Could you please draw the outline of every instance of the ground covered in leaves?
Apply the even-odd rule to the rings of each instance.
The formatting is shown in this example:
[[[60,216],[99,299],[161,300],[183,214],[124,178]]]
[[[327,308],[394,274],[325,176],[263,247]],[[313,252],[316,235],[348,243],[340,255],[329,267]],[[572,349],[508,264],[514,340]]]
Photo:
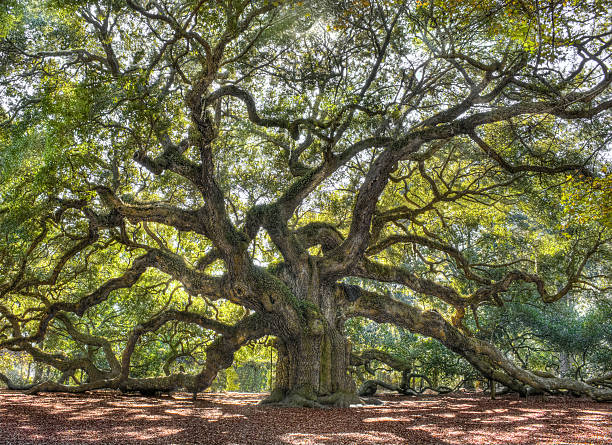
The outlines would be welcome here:
[[[581,399],[555,397],[520,399],[515,396],[505,396],[493,401],[482,395],[460,394],[412,398],[392,395],[383,396],[384,405],[327,410],[265,407],[256,405],[264,396],[257,394],[201,394],[195,406],[187,394],[175,394],[171,397],[148,398],[103,391],[84,395],[52,394],[30,396],[0,389],[0,443],[90,443],[119,444],[132,443],[171,444],[194,443],[220,444],[364,444],[431,443],[441,444],[538,443],[550,444],[571,443],[612,443],[612,405],[592,402]]]

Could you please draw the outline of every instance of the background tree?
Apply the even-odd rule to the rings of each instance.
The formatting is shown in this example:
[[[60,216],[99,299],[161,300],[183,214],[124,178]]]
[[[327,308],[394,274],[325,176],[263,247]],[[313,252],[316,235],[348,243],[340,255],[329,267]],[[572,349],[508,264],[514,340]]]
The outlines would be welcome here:
[[[516,391],[571,391],[601,400],[612,400],[605,376],[586,382],[533,373],[528,362],[514,362],[493,345],[495,332],[485,332],[478,319],[495,307],[536,302],[541,306],[592,293],[591,305],[609,301],[609,206],[578,205],[582,215],[597,209],[597,218],[571,219],[573,204],[589,202],[589,191],[609,184],[603,164],[609,137],[611,31],[604,2],[473,2],[317,1],[292,3],[248,0],[56,2],[12,0],[1,5],[2,139],[0,346],[11,351],[23,351],[60,372],[58,381],[47,381],[31,389],[81,391],[105,387],[154,392],[184,386],[196,393],[210,386],[219,371],[230,366],[239,348],[271,334],[277,354],[275,389],[267,401],[312,406],[358,402],[350,373],[351,343],[346,337],[345,322],[359,316],[433,338],[465,359],[482,374]],[[173,365],[181,356],[199,369],[186,374]]]

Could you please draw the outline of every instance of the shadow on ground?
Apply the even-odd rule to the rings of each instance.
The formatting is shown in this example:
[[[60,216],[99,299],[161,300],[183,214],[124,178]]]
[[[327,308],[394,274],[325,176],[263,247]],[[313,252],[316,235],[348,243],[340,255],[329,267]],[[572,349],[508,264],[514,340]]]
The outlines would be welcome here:
[[[171,444],[194,443],[219,444],[368,444],[426,443],[447,444],[476,443],[612,443],[612,405],[559,397],[522,399],[507,397],[492,401],[482,395],[464,394],[410,398],[402,396],[385,396],[385,405],[342,409],[320,410],[304,408],[278,408],[257,406],[263,395],[230,393],[224,394],[201,394],[195,405],[187,394],[177,394],[172,397],[147,398],[102,391],[85,395],[51,394],[28,396],[16,392],[0,391],[0,443],[158,443]]]

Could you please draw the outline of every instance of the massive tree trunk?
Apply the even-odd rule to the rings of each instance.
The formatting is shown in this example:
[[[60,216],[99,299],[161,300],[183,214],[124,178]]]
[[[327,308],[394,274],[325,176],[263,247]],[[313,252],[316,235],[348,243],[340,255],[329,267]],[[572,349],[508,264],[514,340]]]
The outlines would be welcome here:
[[[296,299],[293,303],[296,313],[284,320],[285,327],[277,333],[276,349],[278,354],[275,385],[271,395],[263,403],[275,403],[287,405],[319,406],[324,405],[347,406],[354,403],[360,403],[360,399],[355,395],[355,385],[348,373],[351,349],[349,341],[343,331],[344,318],[340,309],[337,305],[336,286],[330,283],[320,283],[315,265],[311,265],[298,272],[281,271],[280,276],[289,286]]]
[[[293,405],[316,406],[322,404],[331,404],[339,406],[346,406],[352,403],[359,403],[359,399],[355,395],[355,385],[348,373],[348,367],[350,356],[350,344],[336,326],[327,326],[320,332],[315,332],[305,329],[300,337],[288,339],[279,339],[276,344],[278,356],[275,386],[271,396],[265,401]]]

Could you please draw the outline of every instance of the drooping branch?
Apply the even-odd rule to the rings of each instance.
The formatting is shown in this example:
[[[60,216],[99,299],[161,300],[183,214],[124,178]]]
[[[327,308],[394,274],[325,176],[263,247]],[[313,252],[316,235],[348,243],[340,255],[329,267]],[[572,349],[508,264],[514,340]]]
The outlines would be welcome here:
[[[354,270],[354,276],[370,279],[382,282],[394,283],[401,284],[414,291],[423,295],[432,296],[437,298],[457,308],[465,307],[470,304],[470,301],[460,295],[454,288],[442,285],[426,278],[422,278],[411,272],[406,268],[382,264],[369,260],[363,260]]]
[[[410,372],[412,368],[411,364],[406,361],[387,352],[376,349],[368,349],[357,354],[353,353],[351,355],[351,365],[356,366],[369,366],[369,362],[373,361],[377,361],[385,364],[397,371],[402,372],[406,371]]]
[[[579,282],[583,271],[591,257],[593,257],[607,241],[599,237],[584,255],[575,270],[568,270],[567,282],[556,293],[549,293],[546,287],[545,279],[536,274],[531,274],[517,270],[513,270],[509,272],[500,280],[481,287],[472,294],[466,300],[475,305],[492,298],[501,303],[497,296],[502,292],[507,291],[514,282],[519,281],[535,284],[537,292],[545,303],[553,303],[565,297],[574,287]]]
[[[270,333],[269,327],[262,316],[256,313],[248,316],[242,319],[231,328],[230,332],[217,338],[206,350],[206,365],[197,376],[192,389],[194,400],[197,396],[197,393],[209,387],[220,370],[229,367],[233,363],[234,357],[234,353],[241,347],[250,341],[260,338]]]
[[[470,306],[474,307],[486,302],[503,305],[500,295],[510,289],[511,285],[516,282],[533,283],[543,302],[552,303],[559,300],[569,293],[579,281],[583,270],[591,257],[597,253],[605,240],[598,239],[585,254],[576,269],[569,274],[566,284],[554,293],[549,293],[544,279],[538,275],[516,270],[509,271],[499,281],[492,281],[472,272],[469,263],[457,249],[439,242],[415,235],[398,235],[391,236],[374,246],[372,252],[374,253],[392,243],[403,241],[408,242],[415,242],[447,253],[457,260],[464,271],[466,277],[481,285],[477,290],[468,295],[462,295],[453,288],[416,275],[406,268],[382,264],[366,259],[362,260],[353,271],[354,276],[371,279],[382,282],[394,283],[403,285],[417,293],[438,298],[461,312],[460,319],[466,307]]]
[[[401,373],[402,377],[399,386],[378,380],[369,380],[364,383],[360,391],[360,395],[374,395],[377,386],[381,386],[387,389],[399,392],[406,395],[417,395],[422,393],[426,390],[430,390],[440,394],[451,392],[454,389],[444,386],[435,387],[429,377],[419,372],[415,372],[411,363],[402,358],[384,351],[373,349],[369,349],[357,354],[351,354],[351,365],[356,366],[363,366],[370,374],[375,375],[375,372],[371,368],[370,362],[377,361],[386,365],[395,371]],[[421,384],[419,389],[410,386],[411,379],[418,379],[427,384],[425,385]],[[362,392],[367,392],[367,394],[362,394]]]
[[[98,370],[88,357],[79,357],[72,359],[52,355],[26,345],[25,350],[30,353],[35,360],[51,365],[67,375],[79,369],[84,369],[88,374],[91,381],[75,385],[68,385],[51,381],[44,382],[24,388],[31,394],[43,392],[66,392],[79,393],[95,389],[108,388],[126,391],[138,391],[146,395],[152,395],[162,392],[167,392],[182,388],[191,390],[195,392],[209,387],[219,371],[231,365],[235,351],[248,342],[268,334],[268,329],[260,316],[256,314],[246,317],[233,326],[206,317],[194,312],[173,310],[167,310],[140,324],[131,331],[121,357],[121,363],[115,365],[111,371]],[[129,376],[131,358],[138,342],[144,334],[156,331],[170,321],[194,324],[219,333],[219,337],[206,348],[206,364],[199,374],[193,375],[180,373],[167,376],[150,378],[133,378]],[[76,332],[72,326],[69,330],[74,339],[90,344],[102,344],[97,337]],[[62,314],[57,317],[65,322],[68,318]],[[118,365],[119,369],[114,368]]]
[[[203,222],[207,217],[203,209],[193,210],[182,209],[162,203],[151,203],[138,205],[125,203],[118,198],[109,188],[97,185],[96,190],[100,195],[106,204],[116,211],[122,216],[134,223],[143,221],[159,223],[173,227],[183,231],[192,231],[207,236],[207,231]]]
[[[512,165],[507,161],[495,150],[474,132],[470,132],[468,135],[485,153],[499,164],[499,166],[510,173],[514,174],[522,172],[531,172],[549,174],[555,174],[576,171],[587,177],[592,177],[592,172],[586,169],[584,165],[580,164],[571,164],[561,165],[554,167],[550,167],[538,165],[526,165],[528,164]]]
[[[63,323],[68,333],[74,340],[86,345],[101,347],[108,364],[110,367],[110,371],[111,375],[119,375],[121,368],[121,366],[115,355],[111,342],[106,338],[79,331],[74,325],[66,313],[58,313],[56,318]]]
[[[585,382],[591,385],[595,385],[604,386],[609,388],[612,389],[612,372],[609,372],[605,374],[604,375],[592,378]]]
[[[214,300],[221,298],[231,298],[229,290],[225,286],[223,277],[217,277],[211,276],[188,265],[184,258],[174,253],[167,249],[151,249],[150,254],[155,257],[155,261],[153,265],[159,270],[169,275],[174,279],[180,282],[191,295],[205,295]]]
[[[412,243],[421,245],[447,254],[455,260],[457,265],[461,268],[467,278],[482,284],[489,284],[490,280],[481,276],[473,271],[468,260],[464,256],[457,248],[430,238],[414,234],[400,234],[396,235],[391,235],[381,240],[374,245],[368,248],[366,252],[366,256],[374,255],[398,243]]]
[[[28,337],[19,336],[15,338],[4,340],[0,342],[0,347],[37,342],[43,339],[50,322],[62,311],[67,312],[71,312],[81,316],[91,307],[96,305],[106,300],[112,291],[119,289],[128,288],[134,285],[146,270],[146,269],[154,264],[155,256],[155,252],[153,251],[139,257],[134,260],[132,266],[125,271],[122,276],[108,280],[94,291],[84,296],[76,302],[72,303],[64,302],[56,302],[49,304],[40,320],[37,332]]]
[[[94,361],[92,357],[80,354],[73,357],[69,357],[62,353],[52,354],[30,344],[26,343],[19,347],[31,356],[34,361],[48,365],[62,372],[60,382],[69,379],[79,369],[84,370],[93,381],[108,379],[119,374],[113,370],[108,370],[100,369]],[[37,387],[45,383],[43,382],[31,387],[30,391],[35,392]]]
[[[546,392],[564,390],[584,394],[598,401],[612,401],[612,390],[600,389],[583,382],[567,378],[541,377],[530,371],[517,366],[509,360],[491,344],[482,340],[464,334],[458,329],[449,323],[436,311],[422,311],[417,308],[384,295],[362,290],[361,296],[354,301],[345,303],[346,316],[362,316],[380,323],[391,323],[428,337],[435,338],[451,350],[464,357],[479,371],[486,377],[495,380],[516,391],[525,392],[527,386]]]
[[[147,333],[156,331],[165,324],[171,321],[178,321],[196,324],[206,329],[212,330],[223,335],[231,335],[235,332],[233,327],[215,320],[210,319],[199,314],[187,311],[167,310],[162,313],[134,327],[129,336],[121,358],[121,373],[119,377],[120,382],[125,381],[129,376],[131,358],[138,342],[143,335]]]

